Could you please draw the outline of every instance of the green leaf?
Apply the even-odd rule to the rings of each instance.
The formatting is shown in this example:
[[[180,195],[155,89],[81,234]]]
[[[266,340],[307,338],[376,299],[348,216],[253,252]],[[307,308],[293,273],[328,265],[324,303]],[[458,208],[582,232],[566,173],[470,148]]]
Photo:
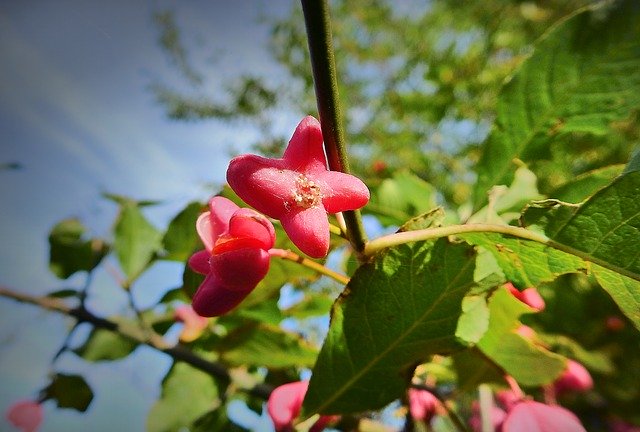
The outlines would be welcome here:
[[[108,246],[102,239],[83,239],[86,229],[80,221],[72,218],[63,220],[54,226],[49,235],[50,254],[49,263],[50,270],[58,277],[62,279],[66,279],[78,271],[90,271],[98,265],[102,259],[108,252]]]
[[[625,119],[640,106],[640,28],[637,24],[640,13],[635,0],[619,1],[603,19],[604,10],[585,10],[559,23],[539,42],[530,58],[526,60],[500,93],[495,124],[487,140],[478,168],[478,178],[474,193],[474,208],[479,208],[486,200],[486,193],[494,184],[509,184],[512,174],[514,157],[527,162],[547,158],[552,144],[561,138],[577,134],[596,136],[603,136],[611,131],[611,123]]]
[[[328,314],[334,301],[326,294],[308,293],[302,301],[285,310],[284,313],[288,316],[299,319],[303,319],[315,316],[319,316]]]
[[[168,228],[162,240],[163,245],[166,253],[162,258],[167,260],[186,261],[189,257],[198,247],[203,248],[197,233],[195,224],[198,217],[202,212],[204,208],[202,204],[198,202],[192,202],[185,207],[170,223]]]
[[[175,362],[163,380],[161,397],[152,407],[147,418],[147,432],[174,432],[183,430],[204,414],[216,408],[219,403],[217,384],[211,376],[183,362]]]
[[[467,391],[475,389],[479,384],[486,383],[500,383],[504,382],[504,371],[491,361],[476,348],[470,348],[456,353],[452,355],[453,365],[457,375],[457,387],[459,391]]]
[[[162,237],[161,233],[147,221],[137,204],[126,203],[121,206],[119,215],[114,230],[114,247],[122,269],[126,276],[128,284],[139,276],[150,263],[156,253],[159,251]]]
[[[543,282],[551,281],[563,274],[577,272],[586,268],[586,264],[579,258],[574,256],[535,242],[518,238],[503,236],[493,233],[469,233],[460,235],[465,241],[482,247],[494,255],[507,280],[522,288],[538,285]]]
[[[552,201],[532,206],[523,214],[522,221],[527,224],[534,224],[542,228],[556,247],[593,263],[592,269],[598,281],[635,325],[640,330],[640,244],[640,172],[639,167],[640,153],[633,158],[623,173],[610,184],[600,190],[580,206],[566,204]]]
[[[387,249],[376,256],[373,261],[360,267],[333,308],[329,332],[315,366],[304,405],[305,413],[350,413],[379,408],[399,397],[403,394],[417,364],[432,354],[446,354],[461,348],[455,335],[464,295],[474,284],[475,251],[467,244],[450,244],[444,238],[434,242],[416,242]]]
[[[53,376],[51,383],[42,391],[44,398],[55,400],[59,408],[70,408],[82,412],[86,411],[93,398],[93,392],[82,376],[58,373]]]
[[[211,432],[215,431],[234,432],[245,432],[245,429],[231,422],[227,414],[227,405],[223,405],[218,408],[209,412],[197,419],[189,429],[190,432]]]
[[[120,359],[127,356],[137,347],[137,343],[129,339],[124,338],[116,333],[108,330],[94,328],[89,335],[87,339],[81,347],[77,348],[74,352],[85,360],[93,362],[98,361],[110,361]]]
[[[364,211],[375,214],[384,225],[399,225],[410,218],[426,212],[436,206],[436,191],[434,187],[410,172],[405,170],[394,173],[393,177],[384,180],[374,191],[369,202]]]
[[[520,383],[529,386],[537,386],[551,383],[566,368],[565,358],[533,344],[514,332],[520,324],[519,318],[521,314],[534,312],[531,308],[518,300],[503,287],[494,292],[489,302],[490,317],[489,322],[489,328],[477,345],[480,350],[490,359],[505,370],[510,375]]]
[[[487,305],[485,297],[481,295],[468,295],[463,299],[462,306],[462,314],[459,320],[455,335],[464,342],[470,344],[474,344],[478,342],[487,330],[489,325],[489,309]]]
[[[264,324],[251,323],[234,330],[223,339],[216,348],[222,359],[233,366],[248,365],[275,368],[282,368],[294,366],[305,367],[312,367],[317,357],[317,351],[307,344],[299,336],[285,331],[276,326]]]
[[[48,297],[61,298],[77,297],[80,293],[76,290],[74,289],[61,289],[48,293],[47,295]]]
[[[612,165],[599,169],[593,170],[576,177],[575,179],[566,183],[554,191],[549,194],[551,198],[570,203],[579,203],[590,197],[600,189],[613,181],[615,177],[619,175],[624,167],[623,165]]]

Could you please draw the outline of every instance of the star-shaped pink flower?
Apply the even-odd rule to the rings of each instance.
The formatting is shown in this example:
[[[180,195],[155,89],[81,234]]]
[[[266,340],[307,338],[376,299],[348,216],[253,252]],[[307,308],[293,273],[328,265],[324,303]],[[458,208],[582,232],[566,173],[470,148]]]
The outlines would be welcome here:
[[[270,221],[262,215],[251,209],[241,208],[226,198],[217,196],[209,201],[209,211],[201,214],[196,223],[197,231],[205,246],[205,250],[197,252],[189,259],[189,265],[193,270],[207,276],[193,297],[192,304],[194,310],[199,316],[209,317],[222,315],[237,306],[268,273],[270,256],[268,251],[275,244],[275,230]]]
[[[323,140],[320,124],[314,117],[307,116],[298,125],[281,159],[270,159],[255,155],[241,155],[231,160],[227,172],[227,180],[232,189],[248,204],[268,216],[280,220],[284,229],[294,244],[303,252],[312,257],[318,258],[326,256],[329,246],[329,226],[327,214],[362,208],[369,201],[369,192],[365,184],[354,176],[340,172],[328,170],[322,144]]]

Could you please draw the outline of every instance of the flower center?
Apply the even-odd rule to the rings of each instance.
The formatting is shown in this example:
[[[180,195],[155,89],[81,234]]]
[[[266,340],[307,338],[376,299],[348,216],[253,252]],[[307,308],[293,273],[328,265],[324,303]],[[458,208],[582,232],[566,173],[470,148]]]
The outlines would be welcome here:
[[[307,208],[315,207],[320,203],[321,197],[321,191],[314,181],[310,180],[301,173],[296,180],[296,188],[292,192],[292,204],[298,207]]]

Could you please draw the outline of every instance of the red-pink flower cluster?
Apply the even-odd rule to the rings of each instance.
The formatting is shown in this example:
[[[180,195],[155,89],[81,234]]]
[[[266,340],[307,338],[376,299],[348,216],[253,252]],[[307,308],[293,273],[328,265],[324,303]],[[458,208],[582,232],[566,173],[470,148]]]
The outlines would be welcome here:
[[[439,402],[436,396],[427,390],[411,388],[408,391],[409,410],[412,417],[416,420],[427,422],[429,422],[436,412]]]
[[[327,256],[329,245],[329,224],[327,214],[357,209],[365,205],[369,198],[369,191],[362,181],[352,175],[328,170],[322,144],[323,140],[319,122],[309,115],[299,123],[281,159],[270,159],[254,155],[240,155],[231,161],[227,173],[228,183],[243,200],[264,214],[280,220],[285,231],[296,246],[307,255],[317,258]],[[275,241],[275,232],[272,224],[266,217],[252,209],[240,208],[225,197],[213,197],[209,203],[209,211],[202,214],[196,223],[197,231],[206,249],[196,253],[188,261],[193,270],[207,276],[193,297],[193,307],[197,314],[207,317],[222,315],[237,306],[267,274],[269,267],[270,251]]]

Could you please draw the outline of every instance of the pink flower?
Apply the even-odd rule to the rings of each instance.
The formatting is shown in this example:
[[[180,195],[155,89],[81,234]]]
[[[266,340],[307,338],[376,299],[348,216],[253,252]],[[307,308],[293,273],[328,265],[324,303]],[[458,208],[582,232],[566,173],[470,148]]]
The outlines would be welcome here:
[[[439,402],[435,395],[426,390],[411,388],[408,391],[409,409],[412,417],[417,420],[421,420],[427,422],[432,418],[436,411]]]
[[[542,403],[533,401],[522,401],[516,405],[508,414],[502,426],[502,432],[586,432],[580,421],[572,412],[560,406],[554,405],[546,405]]]
[[[494,405],[491,408],[490,418],[491,416],[491,423],[495,431],[500,431],[507,414],[504,410]],[[472,405],[472,415],[469,420],[469,424],[471,428],[474,432],[482,432],[482,422],[480,410],[480,406],[478,402],[474,401]]]
[[[579,363],[570,359],[567,362],[567,367],[558,379],[553,383],[557,393],[560,393],[568,391],[585,392],[593,388],[593,380],[587,369]]]
[[[512,390],[510,389],[504,389],[496,392],[495,397],[497,401],[506,411],[510,411],[514,406],[522,400],[522,397]]]
[[[510,282],[505,285],[512,295],[522,302],[526,304],[537,311],[542,311],[545,307],[545,303],[543,299],[535,288],[528,288],[522,291],[520,291]]]
[[[241,155],[231,160],[227,172],[227,180],[232,189],[248,204],[270,217],[280,220],[284,229],[294,244],[303,252],[312,257],[318,258],[326,256],[329,246],[329,224],[327,214],[362,208],[369,201],[369,191],[362,181],[352,175],[328,170],[322,144],[323,140],[319,121],[308,115],[298,125],[281,159],[270,159],[255,155]]]
[[[526,325],[521,325],[514,331],[522,337],[529,340],[533,340],[536,336],[535,330],[534,330],[530,327]]]
[[[277,432],[293,431],[293,423],[300,413],[303,401],[309,385],[309,381],[299,381],[281,385],[273,390],[267,402],[267,411],[273,422]],[[328,423],[338,418],[337,416],[321,416],[309,430],[311,432],[322,431]]]
[[[275,243],[275,229],[268,219],[251,209],[241,208],[226,198],[217,196],[212,198],[209,203],[209,211],[201,214],[196,223],[197,231],[205,246],[205,250],[197,252],[189,258],[189,265],[195,271],[207,276],[194,295],[192,303],[194,311],[200,316],[207,317],[222,315],[237,306],[267,274],[269,267],[269,250]]]
[[[6,412],[6,419],[17,428],[23,432],[36,432],[43,420],[43,410],[41,405],[38,402],[27,400],[17,402],[10,406]]]
[[[180,340],[184,342],[191,342],[199,337],[208,324],[208,319],[197,314],[190,305],[182,305],[177,307],[174,314],[176,320],[184,323],[184,327],[180,335]]]

